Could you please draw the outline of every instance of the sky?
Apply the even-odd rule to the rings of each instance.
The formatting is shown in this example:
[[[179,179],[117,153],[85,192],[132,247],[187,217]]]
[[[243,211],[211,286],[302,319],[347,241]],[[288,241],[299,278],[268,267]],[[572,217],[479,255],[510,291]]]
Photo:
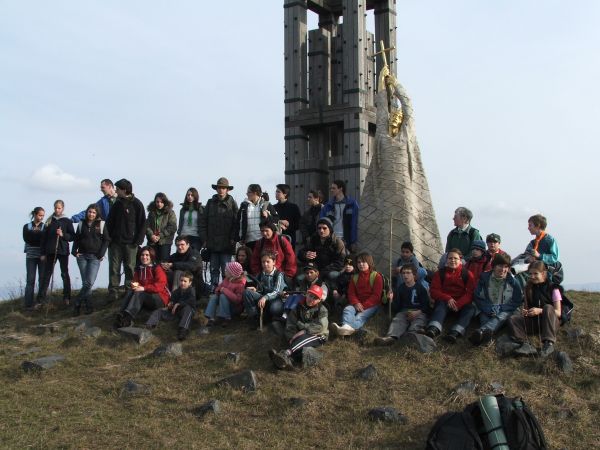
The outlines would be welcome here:
[[[196,186],[204,203],[214,193],[210,186],[221,176],[227,176],[235,188],[231,194],[241,202],[247,185],[256,182],[273,195],[275,183],[284,182],[283,2],[234,2],[227,8],[217,2],[177,1],[0,1],[0,188],[5,194],[0,250],[0,292],[18,292],[26,274],[21,229],[35,205],[51,212],[54,199],[64,199],[66,215],[77,213],[100,197],[99,181],[104,178],[132,180],[134,193],[147,205],[160,190],[178,205],[189,186]],[[600,3],[590,0],[576,2],[517,0],[498,2],[397,0],[397,74],[413,101],[417,134],[442,240],[451,228],[454,208],[467,205],[474,213],[473,225],[484,235],[494,231],[502,236],[503,248],[513,255],[522,252],[530,238],[526,218],[540,212],[548,218],[548,232],[558,240],[567,284],[600,283],[600,277],[591,262],[600,251],[600,241],[592,237],[600,219],[597,203],[600,132],[596,121],[600,115]],[[74,259],[70,261],[71,276],[77,285],[79,276]],[[97,288],[107,285],[105,270],[98,277]]]

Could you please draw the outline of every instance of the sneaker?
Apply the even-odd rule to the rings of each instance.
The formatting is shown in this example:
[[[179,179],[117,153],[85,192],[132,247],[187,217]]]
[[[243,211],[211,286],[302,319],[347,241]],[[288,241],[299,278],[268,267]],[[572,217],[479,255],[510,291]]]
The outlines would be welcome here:
[[[544,341],[543,344],[542,349],[541,349],[539,354],[541,358],[546,358],[551,354],[554,352],[554,346],[553,342],[549,341]]]
[[[75,316],[79,316],[81,313],[81,305],[77,303],[74,305],[73,314]]]
[[[444,340],[449,343],[451,344],[455,344],[460,337],[461,335],[455,330],[451,330],[451,331],[447,333],[444,337]]]
[[[389,346],[393,345],[396,341],[397,340],[390,336],[385,336],[387,337],[379,337],[375,338],[374,343],[377,346]]]
[[[345,336],[352,335],[356,330],[349,325],[347,324],[343,324],[342,326],[338,327],[337,333],[341,336]]]
[[[483,330],[481,329],[476,329],[469,335],[468,339],[474,346],[478,346],[481,345],[483,337]]]
[[[186,328],[181,327],[178,329],[177,338],[180,341],[182,341],[186,339],[189,332],[190,331]]]
[[[433,326],[428,326],[424,334],[429,337],[433,339],[439,336],[440,332],[437,328]]]

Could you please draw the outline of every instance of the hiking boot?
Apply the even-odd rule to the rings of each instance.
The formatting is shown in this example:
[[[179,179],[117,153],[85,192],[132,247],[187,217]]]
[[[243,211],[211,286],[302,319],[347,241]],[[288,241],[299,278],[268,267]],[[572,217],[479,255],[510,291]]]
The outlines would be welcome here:
[[[94,309],[93,309],[92,305],[87,302],[84,305],[84,314],[88,315],[93,313]]]
[[[551,354],[554,352],[554,346],[553,342],[549,341],[544,341],[543,344],[542,349],[541,349],[539,354],[541,358],[546,358]]]
[[[468,339],[474,346],[478,346],[482,343],[483,337],[483,330],[481,329],[476,329],[469,335]]]
[[[485,345],[491,342],[493,337],[493,332],[491,329],[487,328],[485,328],[484,330],[483,328],[483,333],[481,341],[481,345]]]
[[[390,336],[385,336],[387,337],[378,337],[374,339],[374,344],[377,346],[389,346],[393,345],[396,341],[397,340]]]
[[[215,320],[213,319],[208,319],[207,323],[206,324],[207,327],[213,327],[215,324]]]
[[[177,338],[180,341],[182,341],[186,339],[188,334],[189,334],[189,330],[187,328],[181,327],[178,329]]]
[[[81,303],[79,302],[75,302],[73,311],[73,315],[75,316],[79,316],[81,313]]]
[[[437,328],[433,326],[428,326],[424,334],[429,337],[433,339],[439,336],[440,332]]]
[[[444,337],[444,340],[449,343],[451,344],[455,344],[460,336],[462,335],[455,330],[451,330],[451,331],[447,333]]]
[[[283,370],[289,370],[293,369],[293,364],[291,359],[289,355],[284,351],[274,352],[269,354],[273,363],[278,369]]]

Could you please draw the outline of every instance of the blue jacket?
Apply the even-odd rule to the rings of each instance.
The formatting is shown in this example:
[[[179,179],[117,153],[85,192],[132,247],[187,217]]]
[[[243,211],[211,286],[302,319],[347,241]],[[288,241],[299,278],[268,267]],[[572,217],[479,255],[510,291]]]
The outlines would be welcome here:
[[[96,203],[100,210],[100,213],[102,220],[106,221],[111,207],[110,196],[102,196]],[[73,223],[77,223],[85,219],[87,209],[77,214],[72,216],[71,219]]]
[[[345,202],[345,206],[343,214],[343,221],[342,221],[344,233],[344,240],[347,246],[356,243],[358,236],[358,223],[359,205],[352,197],[345,196],[344,200]],[[335,198],[331,198],[324,206],[321,210],[320,217],[329,217],[334,223],[335,207]]]
[[[516,281],[514,277],[509,273],[504,281],[503,292],[503,296],[500,304],[494,305],[490,299],[488,290],[493,271],[481,273],[477,287],[474,292],[474,301],[479,310],[484,313],[490,315],[496,314],[499,312],[513,312],[520,306],[523,301],[523,294],[520,285]]]

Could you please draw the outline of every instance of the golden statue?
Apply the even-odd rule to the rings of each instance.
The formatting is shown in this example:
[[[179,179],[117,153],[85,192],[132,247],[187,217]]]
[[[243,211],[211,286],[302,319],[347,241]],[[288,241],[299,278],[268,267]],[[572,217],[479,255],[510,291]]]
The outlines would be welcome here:
[[[395,47],[385,48],[383,41],[380,41],[381,50],[374,55],[374,56],[382,54],[383,66],[379,74],[378,91],[386,90],[388,101],[388,120],[389,126],[388,133],[391,137],[395,137],[399,133],[403,118],[403,114],[401,106],[395,93],[395,87],[397,83],[396,79],[390,71],[387,61],[386,53],[396,48]]]

